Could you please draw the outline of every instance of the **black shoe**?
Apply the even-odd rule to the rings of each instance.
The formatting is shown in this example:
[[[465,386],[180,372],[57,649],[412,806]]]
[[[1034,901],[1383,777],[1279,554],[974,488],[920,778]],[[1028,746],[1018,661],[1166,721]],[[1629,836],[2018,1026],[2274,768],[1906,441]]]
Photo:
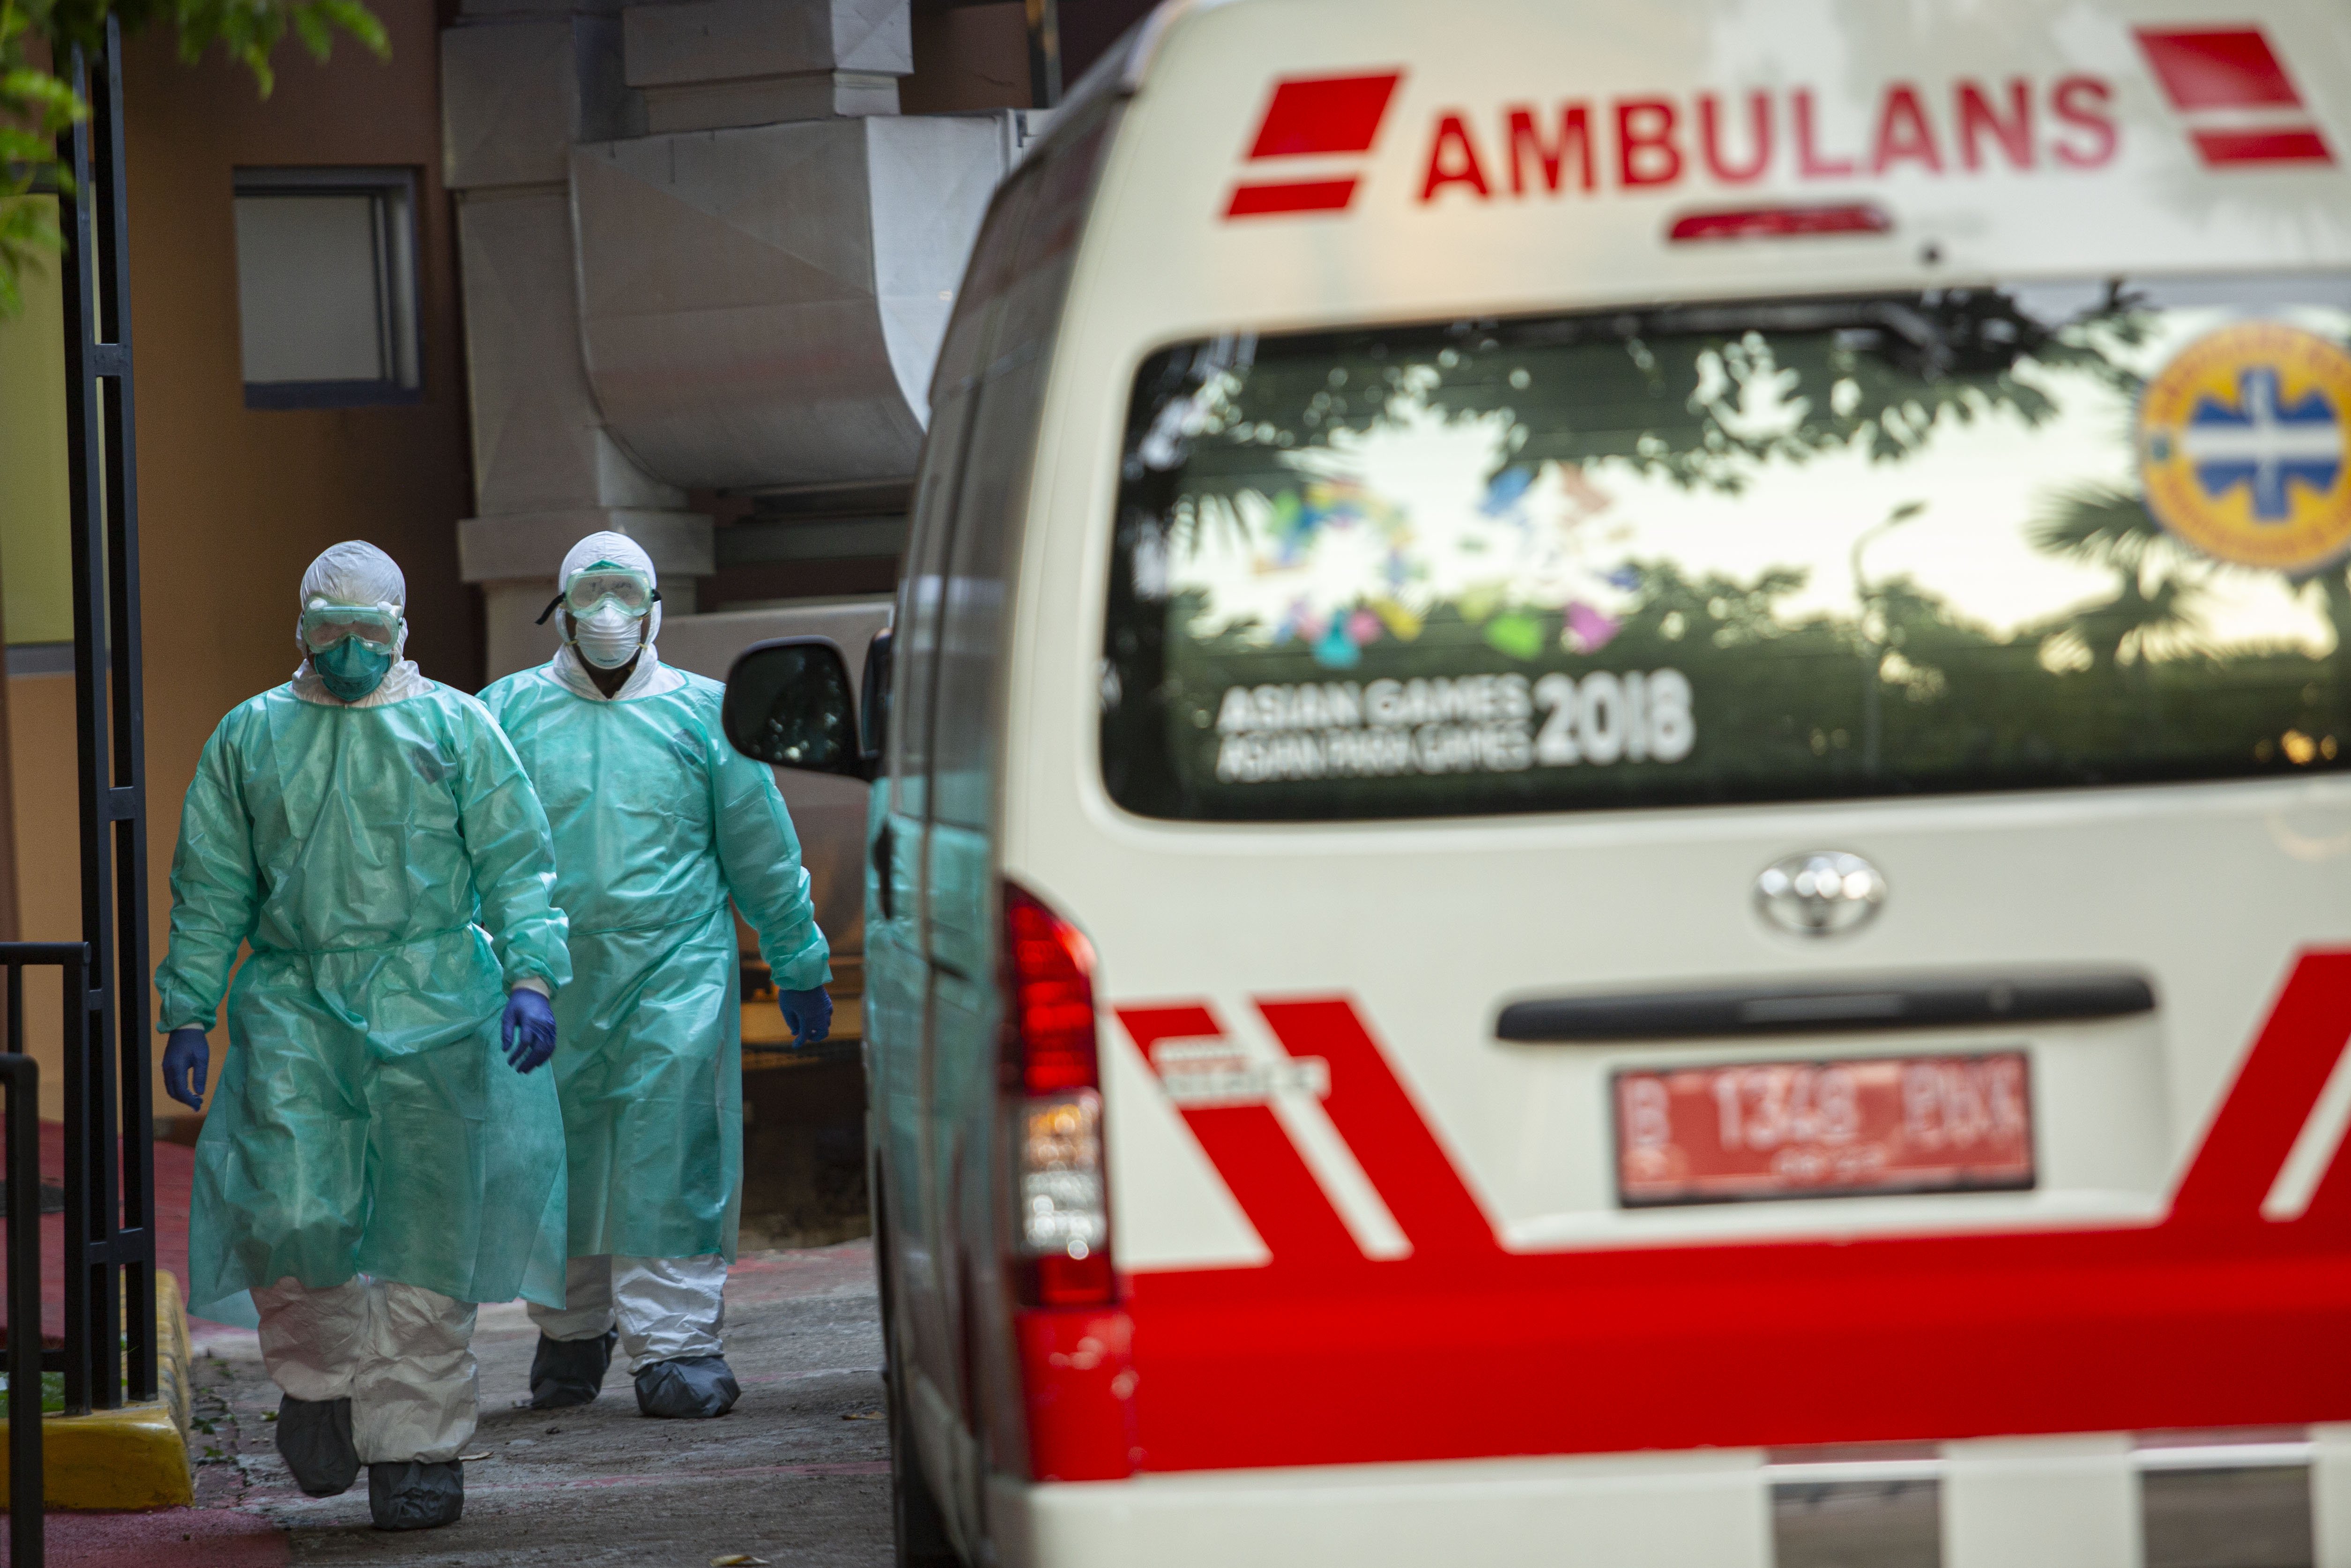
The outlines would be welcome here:
[[[287,1395],[282,1396],[275,1434],[277,1448],[301,1490],[311,1497],[332,1497],[350,1490],[360,1469],[352,1435],[351,1402],[349,1397],[312,1402]]]
[[[740,1388],[722,1355],[712,1354],[675,1358],[653,1364],[635,1374],[634,1385],[641,1413],[648,1417],[705,1418],[726,1415],[739,1397]]]
[[[609,1368],[617,1330],[594,1338],[573,1341],[557,1341],[540,1334],[529,1375],[532,1409],[555,1409],[587,1405],[597,1397]]]
[[[373,1526],[382,1531],[432,1529],[453,1523],[462,1516],[464,1502],[463,1469],[460,1461],[428,1462],[412,1460],[369,1464],[370,1500]]]

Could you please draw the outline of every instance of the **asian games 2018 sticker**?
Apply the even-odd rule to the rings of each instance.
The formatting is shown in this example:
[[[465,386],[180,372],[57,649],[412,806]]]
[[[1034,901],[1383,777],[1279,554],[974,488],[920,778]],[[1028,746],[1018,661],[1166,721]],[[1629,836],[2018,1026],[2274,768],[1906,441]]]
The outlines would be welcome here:
[[[2351,351],[2315,332],[2273,321],[2247,321],[2222,327],[2192,340],[2149,380],[2141,396],[2137,422],[2141,475],[2147,508],[2159,524],[2198,550],[2217,559],[2294,574],[2315,570],[2351,551]]]

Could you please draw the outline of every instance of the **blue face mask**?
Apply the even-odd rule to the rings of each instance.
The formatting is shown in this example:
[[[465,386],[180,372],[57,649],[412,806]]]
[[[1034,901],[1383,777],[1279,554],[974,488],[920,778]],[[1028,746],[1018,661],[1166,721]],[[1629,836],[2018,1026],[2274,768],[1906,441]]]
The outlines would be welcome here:
[[[340,700],[349,703],[363,698],[379,685],[393,664],[392,650],[374,645],[357,636],[346,637],[323,653],[313,653],[310,661],[328,690]]]

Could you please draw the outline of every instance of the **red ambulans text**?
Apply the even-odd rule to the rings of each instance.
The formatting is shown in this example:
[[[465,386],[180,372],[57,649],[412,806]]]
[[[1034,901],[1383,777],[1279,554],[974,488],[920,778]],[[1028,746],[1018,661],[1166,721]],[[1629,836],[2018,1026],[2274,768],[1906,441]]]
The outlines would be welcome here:
[[[1483,114],[1448,108],[1433,116],[1418,201],[1521,199],[1604,190],[1664,190],[1708,184],[1732,190],[1771,177],[1816,182],[1848,181],[1906,173],[1949,177],[1994,170],[2093,170],[2112,162],[2120,145],[2109,82],[2078,73],[2046,80],[2019,76],[1998,81],[1962,78],[1938,86],[1896,81],[1886,86],[1864,124],[1833,125],[1821,93],[1808,87],[1511,103]]]

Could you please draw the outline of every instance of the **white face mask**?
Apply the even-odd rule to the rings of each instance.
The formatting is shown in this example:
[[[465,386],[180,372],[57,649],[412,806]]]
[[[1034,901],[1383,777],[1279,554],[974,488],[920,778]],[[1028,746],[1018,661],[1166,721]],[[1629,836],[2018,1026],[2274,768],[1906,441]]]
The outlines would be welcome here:
[[[574,643],[582,658],[601,669],[615,669],[629,663],[639,652],[644,640],[645,618],[629,615],[617,605],[607,601],[583,619],[574,619]]]

